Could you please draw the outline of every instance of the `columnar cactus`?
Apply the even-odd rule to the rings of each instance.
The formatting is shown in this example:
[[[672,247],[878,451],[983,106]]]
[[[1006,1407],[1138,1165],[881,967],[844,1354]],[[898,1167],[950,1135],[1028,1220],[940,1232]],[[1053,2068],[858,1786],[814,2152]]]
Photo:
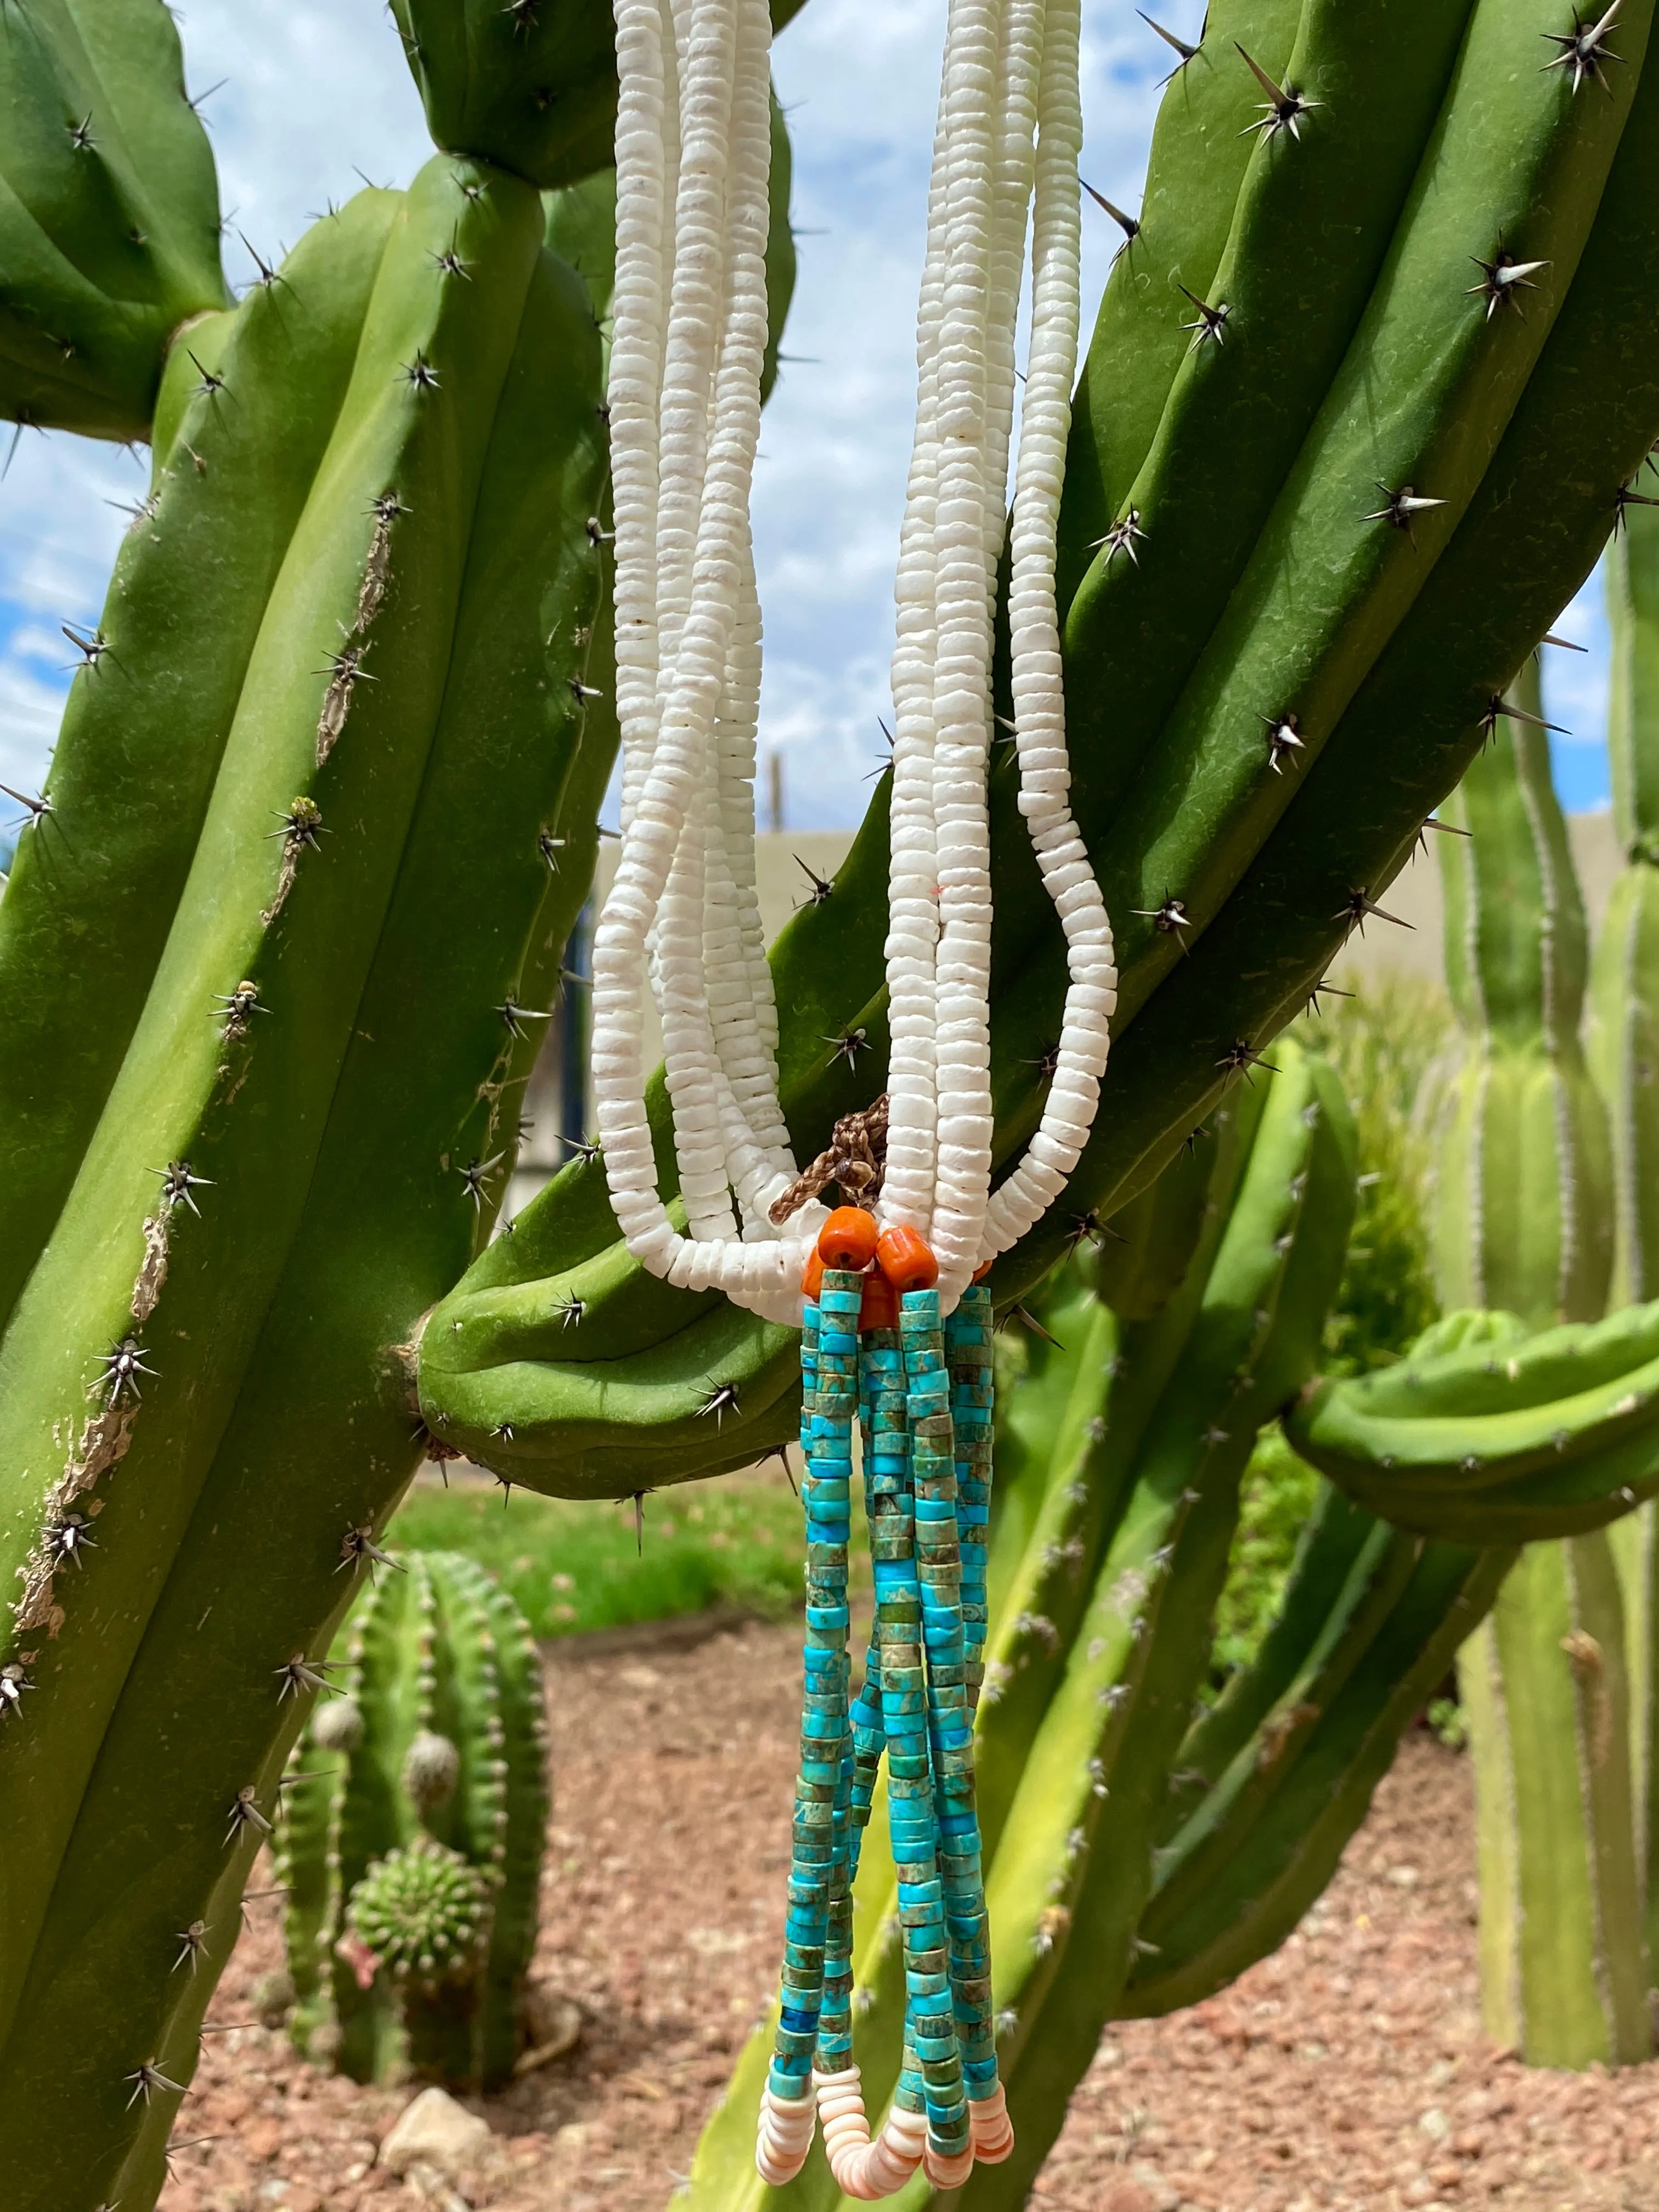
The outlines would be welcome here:
[[[1493,702],[1593,561],[1659,418],[1651,197],[1659,171],[1659,73],[1642,68],[1648,15],[1620,13],[1621,66],[1553,70],[1536,0],[1384,9],[1310,0],[1218,0],[1200,50],[1177,70],[1158,121],[1143,217],[1108,283],[1083,384],[1060,520],[1074,805],[1118,933],[1121,984],[1114,1047],[1094,1134],[1064,1196],[991,1278],[1005,1302],[1052,1267],[1079,1219],[1111,1213],[1157,1172],[1231,1078],[1300,1006],[1345,936],[1366,921],[1427,815],[1480,744]],[[435,1431],[526,1485],[600,1494],[738,1463],[786,1437],[794,1419],[793,1336],[643,1278],[618,1243],[597,1164],[576,1162],[478,1263],[423,1335],[422,1406]],[[775,948],[781,1093],[799,1157],[818,1151],[836,1119],[881,1091],[886,1049],[883,969],[885,784],[847,862]],[[1011,1156],[1034,1125],[1066,971],[1015,806],[1012,762],[994,775],[996,1152]],[[1289,94],[1268,115],[1239,46]],[[672,1175],[660,1091],[659,1180]]]
[[[281,1881],[287,1886],[288,1960],[298,2001],[291,2026],[295,2045],[364,2081],[406,2067],[463,2087],[493,2087],[509,2075],[520,2047],[520,2002],[535,1940],[548,1795],[539,1661],[529,1626],[509,1596],[480,1567],[459,1554],[413,1553],[364,1593],[353,1613],[343,1660],[295,1749],[277,1830]]]
[[[1592,974],[1590,1054],[1612,1124],[1616,1218],[1613,1300],[1621,1305],[1659,1295],[1659,1128],[1655,1123],[1654,1076],[1659,1062],[1659,988],[1655,981],[1659,951],[1659,516],[1634,503],[1607,551],[1607,591],[1613,646],[1608,734],[1613,775],[1614,823],[1625,856],[1597,944]],[[1625,1656],[1638,1717],[1632,1737],[1638,1835],[1644,1838],[1645,1936],[1650,1961],[1659,1960],[1659,1766],[1653,1719],[1659,1686],[1652,1656],[1659,1620],[1654,1601],[1654,1573],[1659,1560],[1659,1514],[1651,1504],[1610,1533],[1626,1607]]]
[[[1534,660],[1495,720],[1492,746],[1472,763],[1444,817],[1466,835],[1437,839],[1446,901],[1446,971],[1465,1036],[1461,1063],[1438,1098],[1433,1237],[1437,1286],[1443,1307],[1500,1309],[1513,1332],[1601,1313],[1612,1262],[1612,1170],[1604,1109],[1585,1066],[1578,1037],[1587,965],[1584,914],[1551,772]],[[1529,1545],[1459,1663],[1476,1771],[1480,1850],[1482,2001],[1488,2030],[1536,2063],[1575,2065],[1644,2058],[1652,2049],[1631,1806],[1627,1689],[1622,1675],[1622,1606],[1608,1535],[1589,1532],[1565,1544]],[[1431,1521],[1451,1511],[1460,1490],[1482,1508],[1498,1504],[1485,1464],[1469,1479],[1389,1471],[1382,1486],[1434,1486]],[[1570,1493],[1540,1433],[1532,1438],[1531,1487]],[[1642,1409],[1613,1411],[1625,1379],[1616,1373],[1603,1413],[1615,1429],[1641,1423]],[[1486,1359],[1514,1364],[1502,1327],[1478,1331]],[[1376,1402],[1397,1403],[1400,1380],[1377,1382]]]

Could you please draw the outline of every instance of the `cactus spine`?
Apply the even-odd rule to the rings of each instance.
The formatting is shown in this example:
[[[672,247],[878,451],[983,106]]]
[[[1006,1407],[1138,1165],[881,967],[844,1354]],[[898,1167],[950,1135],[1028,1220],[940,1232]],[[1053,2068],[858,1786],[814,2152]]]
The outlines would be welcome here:
[[[1534,660],[1495,719],[1492,746],[1471,764],[1445,817],[1469,835],[1439,841],[1446,903],[1446,969],[1466,1041],[1462,1059],[1439,1104],[1434,1241],[1437,1288],[1445,1307],[1504,1309],[1531,1328],[1599,1315],[1606,1299],[1611,1261],[1612,1173],[1605,1115],[1578,1044],[1587,956],[1583,912],[1551,775]],[[1477,1778],[1483,2009],[1489,2031],[1535,2063],[1577,2066],[1638,2060],[1652,2051],[1634,1850],[1622,1607],[1609,1537],[1600,1531],[1527,1548],[1459,1662]]]
[[[293,1753],[278,1833],[283,1881],[289,1886],[288,1959],[298,2001],[291,2028],[295,2043],[361,2080],[380,2079],[404,2065],[461,2087],[494,2087],[508,2075],[520,2048],[519,2003],[536,1938],[540,1869],[549,1806],[539,1662],[527,1622],[494,1580],[464,1556],[412,1553],[363,1594],[352,1616],[337,1699],[320,1702]]]

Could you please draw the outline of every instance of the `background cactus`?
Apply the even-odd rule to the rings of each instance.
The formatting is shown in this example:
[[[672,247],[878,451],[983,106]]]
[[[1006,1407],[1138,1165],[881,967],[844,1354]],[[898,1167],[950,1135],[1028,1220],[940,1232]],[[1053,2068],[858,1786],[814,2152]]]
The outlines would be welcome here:
[[[1124,247],[1102,303],[1074,429],[1060,526],[1075,806],[1120,936],[1117,1034],[1093,1138],[1065,1196],[991,1279],[1005,1303],[1061,1258],[1077,1220],[1113,1212],[1154,1176],[1235,1073],[1304,1001],[1336,947],[1361,922],[1480,743],[1491,703],[1592,562],[1659,416],[1651,330],[1659,267],[1650,213],[1659,157],[1659,73],[1640,67],[1649,17],[1620,14],[1621,68],[1574,95],[1548,60],[1535,8],[1508,0],[1383,12],[1313,0],[1218,0],[1200,52],[1177,71],[1158,123],[1143,228]],[[644,1279],[617,1241],[599,1167],[579,1161],[557,1179],[441,1309],[422,1342],[422,1406],[434,1431],[519,1481],[572,1494],[617,1492],[739,1463],[787,1437],[795,1416],[793,1337]],[[816,1153],[836,1117],[881,1091],[886,1046],[881,965],[886,787],[828,896],[799,914],[775,947],[782,1096],[799,1155]],[[993,778],[998,1153],[1006,1158],[1033,1126],[1065,973],[1003,763]],[[1261,90],[1237,45],[1322,105],[1289,129],[1261,129]],[[1518,315],[1499,252],[1542,259]],[[718,1426],[700,1412],[716,1384],[736,1386]],[[659,1176],[672,1176],[659,1094]],[[1340,246],[1320,211],[1344,208]]]
[[[1601,1313],[1613,1260],[1613,1175],[1605,1112],[1584,1063],[1579,1037],[1587,963],[1584,913],[1551,775],[1534,659],[1445,811],[1468,835],[1437,840],[1446,902],[1446,969],[1464,1036],[1461,1059],[1438,1103],[1433,1238],[1437,1290],[1446,1308],[1492,1307],[1518,1318],[1513,1331]],[[1489,2032],[1537,2063],[1571,2065],[1641,2059],[1653,2050],[1632,1808],[1628,1691],[1623,1674],[1623,1607],[1609,1535],[1598,1532],[1528,1547],[1459,1662],[1477,1781],[1483,2010]],[[1431,1519],[1447,1512],[1461,1488],[1478,1508],[1496,1508],[1492,1468],[1436,1476],[1406,1459],[1383,1484],[1434,1490]],[[1524,1488],[1566,1493],[1541,1431],[1511,1461]],[[1622,1370],[1607,1394],[1603,1413],[1615,1432],[1644,1419],[1626,1402]],[[1476,1328],[1480,1365],[1515,1364],[1504,1332]],[[1395,1377],[1372,1385],[1373,1402],[1400,1403]],[[1455,1316],[1425,1354],[1468,1334]],[[1474,1411],[1451,1382],[1447,1412]],[[1642,1400],[1645,1377],[1629,1378]]]
[[[1659,916],[1659,515],[1633,504],[1607,552],[1607,592],[1613,647],[1608,724],[1615,829],[1626,857],[1598,939],[1592,973],[1589,1054],[1612,1123],[1616,1219],[1613,1299],[1620,1306],[1659,1296],[1659,1128],[1655,1121],[1654,1077],[1659,1060],[1659,945],[1654,926]],[[1659,1562],[1659,1512],[1651,1504],[1609,1532],[1625,1607],[1625,1668],[1632,1700],[1632,1762],[1648,1958],[1659,1962],[1659,1687],[1654,1576]]]
[[[363,1594],[350,1619],[344,1661],[294,1751],[277,1831],[282,1881],[288,1885],[289,1967],[298,2000],[290,2028],[297,2046],[364,2081],[406,2066],[461,2087],[493,2087],[508,2075],[521,2045],[519,2006],[538,1929],[538,1886],[549,1806],[539,1658],[528,1625],[508,1595],[476,1564],[455,1553],[411,1553]]]

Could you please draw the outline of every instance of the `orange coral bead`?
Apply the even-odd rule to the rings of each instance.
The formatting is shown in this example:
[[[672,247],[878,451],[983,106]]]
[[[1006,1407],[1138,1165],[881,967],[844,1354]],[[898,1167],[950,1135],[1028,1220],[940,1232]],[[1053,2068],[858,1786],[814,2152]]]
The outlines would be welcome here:
[[[815,1249],[809,1255],[804,1269],[801,1285],[804,1295],[809,1300],[817,1301],[821,1294],[825,1262]]]
[[[988,1276],[995,1262],[993,1258],[984,1262],[975,1271],[971,1279],[974,1284],[977,1285]]]
[[[872,1216],[860,1208],[842,1206],[832,1212],[818,1233],[817,1250],[825,1267],[861,1273],[876,1255],[878,1227]]]
[[[939,1280],[938,1261],[926,1241],[914,1228],[901,1226],[884,1231],[876,1246],[876,1258],[882,1272],[896,1292],[902,1293],[932,1288]]]
[[[859,1325],[860,1331],[878,1329],[896,1329],[899,1324],[898,1293],[878,1267],[864,1278]]]

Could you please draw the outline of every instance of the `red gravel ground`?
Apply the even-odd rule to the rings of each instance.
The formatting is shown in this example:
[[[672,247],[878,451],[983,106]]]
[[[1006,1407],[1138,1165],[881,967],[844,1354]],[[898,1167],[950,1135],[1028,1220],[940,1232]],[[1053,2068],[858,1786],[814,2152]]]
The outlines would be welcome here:
[[[297,2060],[282,2034],[255,2027],[210,2036],[178,2136],[217,2139],[178,2154],[164,2212],[380,2212],[426,2202],[447,2212],[641,2212],[666,2205],[750,2024],[770,1992],[781,1939],[799,1663],[792,1631],[744,1626],[586,1639],[554,1648],[548,1669],[556,1792],[538,1974],[547,1992],[580,2006],[585,2027],[578,2048],[477,2106],[496,2133],[495,2154],[464,2191],[392,2177],[377,2164],[378,2144],[412,2092],[364,2090]],[[1578,2076],[1527,2070],[1488,2045],[1480,2031],[1474,1958],[1472,1815],[1467,1763],[1422,1737],[1408,1743],[1336,1881],[1299,1935],[1224,1995],[1188,2014],[1110,2032],[1030,2201],[1054,2212],[1396,2212],[1396,2208],[1498,2205],[1506,2212],[1659,2212],[1659,2067]],[[253,1977],[281,1957],[273,1905],[256,1904],[213,2017],[246,2021]]]

